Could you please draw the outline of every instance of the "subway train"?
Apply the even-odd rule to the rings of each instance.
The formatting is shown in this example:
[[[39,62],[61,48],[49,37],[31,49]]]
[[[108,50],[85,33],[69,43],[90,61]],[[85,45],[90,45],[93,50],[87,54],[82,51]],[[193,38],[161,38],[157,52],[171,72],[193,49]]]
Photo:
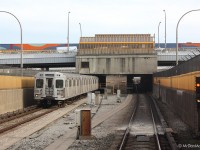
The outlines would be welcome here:
[[[35,75],[34,96],[34,98],[38,103],[44,107],[47,107],[51,105],[56,103],[61,106],[64,105],[65,101],[67,100],[91,91],[94,91],[98,89],[98,78],[94,76],[82,75],[78,74],[74,74],[55,72],[40,72]]]

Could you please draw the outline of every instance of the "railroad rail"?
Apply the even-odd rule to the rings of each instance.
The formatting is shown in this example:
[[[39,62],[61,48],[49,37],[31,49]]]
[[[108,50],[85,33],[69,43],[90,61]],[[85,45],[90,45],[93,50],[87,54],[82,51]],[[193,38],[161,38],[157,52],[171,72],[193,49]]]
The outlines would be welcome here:
[[[0,124],[5,123],[3,122],[7,122],[16,118],[21,117],[28,114],[33,113],[39,109],[37,105],[35,105],[25,108],[17,110],[12,112],[8,112],[4,114],[1,114],[0,117]]]
[[[34,119],[38,118],[42,116],[58,109],[58,107],[56,107],[49,109],[45,109],[37,108],[32,111],[22,113],[24,114],[22,115],[18,115],[14,117],[12,117],[13,119],[5,121],[0,124],[0,133],[2,133],[6,131],[10,130],[20,125],[30,121]]]
[[[137,101],[135,106],[133,110],[133,112],[128,125],[125,131],[122,139],[118,148],[119,150],[128,149],[154,149],[158,150],[165,149],[173,149],[173,150],[177,149],[176,144],[172,145],[171,143],[175,141],[172,142],[173,138],[171,139],[168,138],[168,133],[166,133],[165,126],[163,129],[163,124],[161,123],[160,118],[157,111],[157,107],[149,96],[142,94],[141,94],[137,96]],[[123,131],[117,135],[121,136]]]
[[[42,108],[37,106],[38,105],[34,105],[29,107],[15,111],[0,115],[0,134],[7,131],[12,129],[20,125],[35,119],[45,115],[54,111],[60,108],[57,106],[52,106],[51,108],[45,109]],[[86,97],[85,95],[81,95],[74,98],[69,99],[65,104],[68,105],[70,105],[79,100]]]

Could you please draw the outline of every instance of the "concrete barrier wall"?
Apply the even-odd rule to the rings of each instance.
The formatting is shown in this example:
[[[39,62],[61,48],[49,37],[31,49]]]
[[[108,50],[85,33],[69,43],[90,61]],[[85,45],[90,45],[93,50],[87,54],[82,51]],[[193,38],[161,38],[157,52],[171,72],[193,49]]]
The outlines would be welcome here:
[[[27,107],[33,105],[35,103],[33,99],[34,94],[33,93],[33,88],[28,88],[24,89],[14,89],[0,90],[0,114],[3,114],[7,112],[10,112]]]
[[[34,86],[34,77],[26,77],[10,76],[0,76],[0,90],[7,89],[16,89],[29,88],[33,88]]]
[[[198,120],[198,115],[197,104],[195,100],[195,93],[186,91],[173,89],[157,85],[153,85],[153,93],[154,97],[159,98],[160,96],[160,100],[168,105],[174,113],[178,115],[181,119],[193,129],[193,131],[197,133],[199,129]]]

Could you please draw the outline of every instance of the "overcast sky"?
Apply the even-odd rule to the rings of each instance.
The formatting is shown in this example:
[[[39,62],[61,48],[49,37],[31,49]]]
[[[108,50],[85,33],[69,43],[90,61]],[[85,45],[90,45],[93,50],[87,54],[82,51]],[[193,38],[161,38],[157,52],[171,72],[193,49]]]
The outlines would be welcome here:
[[[162,22],[160,26],[160,42],[164,44],[165,16],[163,10],[166,9],[167,21],[167,43],[175,43],[176,35],[176,26],[179,19],[183,14],[190,10],[196,9],[200,9],[200,0],[0,0],[0,11],[8,11],[14,14],[21,22],[23,30],[23,43],[67,43],[67,34],[68,22],[67,24],[68,13],[70,10],[70,43],[79,43],[80,29],[79,23],[81,23],[83,36],[95,36],[95,34],[151,34],[156,36],[156,41],[157,43],[158,25],[160,21]],[[188,13],[182,20],[179,25],[179,42],[200,42],[200,11]],[[14,17],[5,13],[0,13],[0,44],[11,43],[20,43],[20,31],[18,23]]]

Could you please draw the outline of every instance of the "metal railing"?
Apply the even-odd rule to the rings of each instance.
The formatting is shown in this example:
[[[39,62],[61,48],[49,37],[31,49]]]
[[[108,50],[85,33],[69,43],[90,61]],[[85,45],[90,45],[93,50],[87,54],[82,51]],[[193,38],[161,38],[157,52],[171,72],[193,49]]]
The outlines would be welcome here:
[[[191,72],[198,71],[200,70],[200,55],[198,55],[194,57],[189,60],[182,63],[177,66],[174,67],[170,69],[165,71],[159,72],[153,74],[154,77],[167,77],[179,75],[184,74]]]

